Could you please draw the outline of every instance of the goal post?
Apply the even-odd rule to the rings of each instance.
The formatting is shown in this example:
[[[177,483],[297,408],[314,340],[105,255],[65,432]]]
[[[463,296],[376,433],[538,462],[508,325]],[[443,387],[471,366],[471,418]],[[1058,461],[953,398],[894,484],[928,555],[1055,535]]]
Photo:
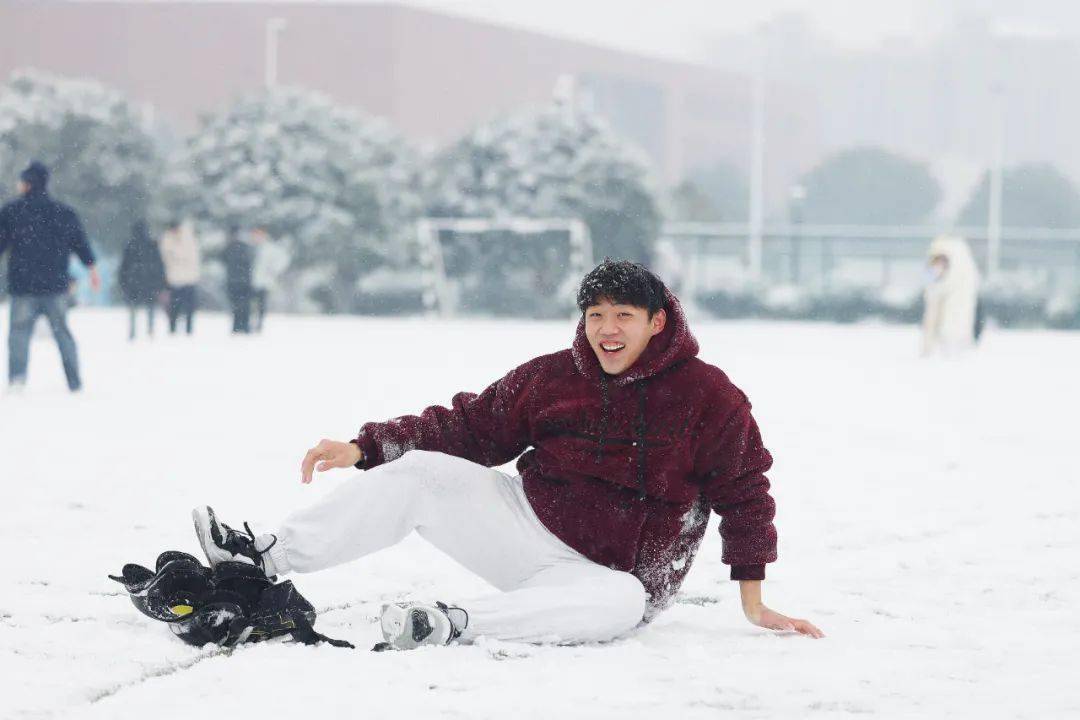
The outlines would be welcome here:
[[[425,217],[417,221],[417,236],[420,262],[425,280],[424,305],[427,313],[445,317],[456,311],[460,303],[460,293],[455,295],[451,275],[457,275],[459,270],[447,256],[446,241],[448,236],[455,239],[472,238],[476,244],[473,251],[482,255],[484,251],[483,241],[487,235],[507,234],[519,238],[528,238],[529,243],[540,243],[552,233],[563,233],[566,239],[565,273],[579,279],[592,268],[593,258],[591,241],[587,225],[579,219],[553,218],[443,218]],[[541,271],[546,269],[515,266],[511,264],[505,267],[506,273],[530,269]],[[488,245],[488,253],[497,246]]]

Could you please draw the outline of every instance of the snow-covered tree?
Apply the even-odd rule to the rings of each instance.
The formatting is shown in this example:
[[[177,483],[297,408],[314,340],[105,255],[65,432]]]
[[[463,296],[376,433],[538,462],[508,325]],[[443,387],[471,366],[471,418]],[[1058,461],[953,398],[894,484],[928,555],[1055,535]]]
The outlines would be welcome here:
[[[801,183],[805,189],[805,199],[801,201],[805,222],[824,224],[891,225],[924,223],[940,202],[942,189],[926,164],[877,147],[853,147],[840,150],[826,158],[802,178]]]
[[[32,160],[42,160],[51,170],[50,190],[56,197],[77,210],[97,251],[116,255],[129,237],[133,222],[145,216],[163,164],[149,127],[147,114],[114,89],[93,81],[71,79],[34,71],[14,72],[8,83],[0,87],[0,198],[11,195],[19,172]]]
[[[643,155],[618,138],[601,117],[558,99],[543,109],[483,123],[436,158],[428,184],[428,211],[435,216],[500,218],[509,216],[581,218],[589,226],[595,258],[609,256],[649,262],[661,220],[657,202],[648,179],[649,170]]]
[[[414,222],[421,208],[415,157],[402,139],[385,122],[339,106],[321,94],[294,88],[278,88],[242,99],[227,111],[208,118],[170,168],[167,193],[173,214],[189,214],[220,229],[264,227],[277,242],[285,242],[293,259],[286,283],[326,312],[348,312],[353,307],[358,283],[365,273],[384,264],[400,264],[409,256]]]
[[[1035,227],[1074,228],[1080,225],[1080,194],[1071,180],[1054,165],[1047,163],[1029,163],[1009,167],[1004,170],[1002,181],[1002,220],[1004,225],[1015,227]],[[961,225],[979,227],[987,224],[990,178],[986,171],[961,211],[958,220]]]

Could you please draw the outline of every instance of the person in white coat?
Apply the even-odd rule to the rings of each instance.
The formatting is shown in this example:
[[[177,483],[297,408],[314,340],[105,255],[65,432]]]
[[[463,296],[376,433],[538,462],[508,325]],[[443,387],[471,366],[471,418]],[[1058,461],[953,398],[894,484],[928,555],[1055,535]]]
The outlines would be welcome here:
[[[290,262],[289,253],[282,242],[272,240],[264,228],[259,227],[253,230],[250,237],[255,253],[252,275],[252,310],[254,318],[254,332],[262,332],[270,291],[277,286],[281,276],[288,267]]]
[[[969,246],[962,237],[943,235],[933,239],[929,251],[928,280],[924,295],[925,305],[922,330],[922,354],[929,355],[937,352],[954,353],[971,348],[975,342],[975,322],[979,282],[979,273]]]
[[[197,303],[196,288],[200,278],[201,258],[199,242],[194,230],[193,223],[189,220],[177,220],[170,223],[160,242],[161,255],[164,263],[169,293],[168,317],[170,334],[175,333],[179,316],[184,315],[186,333],[190,335],[193,330],[193,318]]]

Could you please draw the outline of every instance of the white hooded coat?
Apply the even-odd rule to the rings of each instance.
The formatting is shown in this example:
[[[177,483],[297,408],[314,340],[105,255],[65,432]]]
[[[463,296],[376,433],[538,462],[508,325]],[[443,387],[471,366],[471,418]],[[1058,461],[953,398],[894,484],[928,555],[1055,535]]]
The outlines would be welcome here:
[[[255,258],[253,268],[253,276],[252,283],[255,288],[264,289],[269,289],[276,286],[280,277],[289,266],[290,258],[288,251],[282,242],[267,240],[255,246]]]
[[[170,287],[180,287],[198,284],[200,276],[201,255],[198,241],[192,225],[189,221],[185,221],[178,228],[166,231],[159,242],[166,273],[167,282]]]
[[[960,351],[974,346],[974,331],[979,281],[979,274],[974,258],[968,245],[964,239],[956,236],[938,236],[931,244],[928,255],[932,257],[940,255],[948,259],[948,267],[944,274],[927,285],[924,295],[925,302],[922,350],[925,355],[938,350],[947,352]]]

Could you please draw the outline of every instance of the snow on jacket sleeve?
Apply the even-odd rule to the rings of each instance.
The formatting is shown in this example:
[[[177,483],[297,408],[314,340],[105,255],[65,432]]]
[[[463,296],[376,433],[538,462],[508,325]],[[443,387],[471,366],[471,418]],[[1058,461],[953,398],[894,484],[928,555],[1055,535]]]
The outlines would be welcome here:
[[[402,416],[385,422],[364,424],[354,442],[365,455],[357,467],[367,469],[394,460],[413,449],[441,452],[459,457],[490,467],[501,465],[514,459],[528,447],[529,439],[526,405],[530,380],[535,375],[526,364],[514,370],[479,394],[461,392],[453,397],[451,407],[430,406],[419,415]]]
[[[704,428],[695,459],[695,473],[704,480],[704,493],[712,509],[721,516],[720,533],[723,541],[722,562],[731,566],[731,580],[764,580],[765,564],[776,560],[777,533],[774,525],[775,503],[769,492],[770,483],[764,473],[771,467],[772,458],[763,445],[757,425],[752,416],[750,402],[744,401],[724,422]]]

